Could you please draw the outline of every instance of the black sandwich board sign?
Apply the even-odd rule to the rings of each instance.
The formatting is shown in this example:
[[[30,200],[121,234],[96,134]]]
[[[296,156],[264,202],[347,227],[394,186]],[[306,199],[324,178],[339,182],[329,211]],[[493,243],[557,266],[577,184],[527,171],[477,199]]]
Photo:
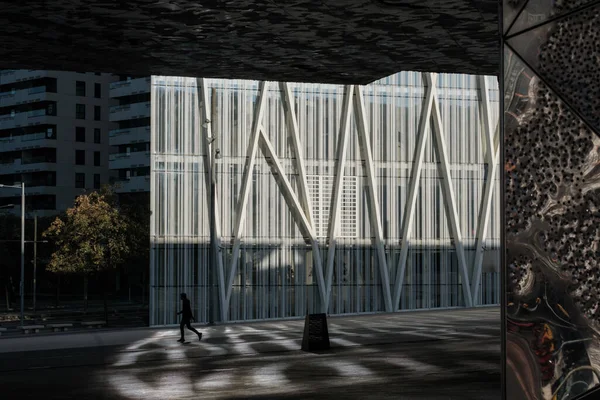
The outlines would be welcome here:
[[[302,350],[305,351],[326,350],[330,348],[330,344],[327,323],[327,316],[324,312],[320,314],[308,314],[306,315],[303,339],[302,344]]]

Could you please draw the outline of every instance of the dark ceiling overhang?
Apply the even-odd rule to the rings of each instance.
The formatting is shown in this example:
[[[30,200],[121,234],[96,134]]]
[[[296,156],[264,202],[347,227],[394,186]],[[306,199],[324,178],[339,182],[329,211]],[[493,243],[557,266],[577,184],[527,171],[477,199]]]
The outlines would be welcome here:
[[[494,0],[221,0],[198,1],[182,0],[112,1],[88,0],[16,1],[0,1],[0,69],[42,69],[120,73],[134,76],[159,75],[193,76],[343,83],[366,83],[402,70],[407,70],[496,75],[499,68],[498,1]]]

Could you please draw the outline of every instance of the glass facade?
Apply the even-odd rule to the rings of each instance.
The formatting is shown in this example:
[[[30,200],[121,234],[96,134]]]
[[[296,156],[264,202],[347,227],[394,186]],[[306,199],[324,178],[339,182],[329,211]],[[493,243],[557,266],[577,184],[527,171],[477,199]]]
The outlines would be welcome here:
[[[499,239],[500,233],[498,184],[497,156],[488,152],[497,146],[498,89],[495,77],[439,74],[434,87],[429,87],[422,73],[403,72],[362,87],[322,84],[270,82],[261,94],[262,82],[153,76],[151,92],[151,325],[175,324],[179,292],[186,292],[192,301],[197,321],[209,321],[209,309],[221,309],[215,320],[248,320],[305,316],[306,311],[339,314],[470,306],[463,283],[468,275],[469,286],[476,282],[475,305],[499,304]],[[219,238],[219,262],[211,263],[210,169],[215,175],[217,201],[214,210]],[[207,142],[219,150],[212,170]],[[486,137],[484,126],[487,122],[493,131]],[[247,192],[244,184],[245,170],[248,175]],[[426,107],[430,98],[434,108]],[[358,118],[363,104],[363,119]]]

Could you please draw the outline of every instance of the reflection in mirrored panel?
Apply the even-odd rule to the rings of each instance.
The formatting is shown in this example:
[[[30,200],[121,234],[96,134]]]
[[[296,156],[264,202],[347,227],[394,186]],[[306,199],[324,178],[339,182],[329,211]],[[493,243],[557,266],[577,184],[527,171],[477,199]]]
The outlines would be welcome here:
[[[565,102],[598,133],[600,125],[600,81],[598,71],[598,59],[600,52],[597,46],[597,42],[600,37],[600,1],[599,4],[554,22],[546,24],[509,39],[506,42]]]
[[[526,4],[528,0],[503,0],[502,6],[503,8],[503,31],[505,35],[508,32],[519,15],[519,14]]]
[[[528,0],[525,6],[515,19],[510,21],[514,21],[507,34],[510,36],[517,34],[522,31],[558,17],[562,16],[587,5],[597,2],[597,0]],[[518,1],[517,3],[524,3],[524,1]],[[506,10],[511,12],[511,7]],[[512,6],[512,9],[517,8]],[[507,29],[509,28],[506,24]]]
[[[600,242],[600,159],[598,155],[600,139],[578,116],[563,99],[524,63],[520,56],[506,48],[504,62],[505,98],[504,107],[506,255],[506,325],[507,399],[570,399],[595,387],[600,381],[599,292],[600,270],[597,259]],[[546,28],[545,35],[540,35],[526,43],[519,43],[518,50],[526,58],[540,57],[534,67],[544,71],[551,70],[551,62],[564,56],[552,44],[553,37],[569,27],[562,26],[557,33],[559,24]],[[556,75],[569,72],[566,66],[556,69]]]

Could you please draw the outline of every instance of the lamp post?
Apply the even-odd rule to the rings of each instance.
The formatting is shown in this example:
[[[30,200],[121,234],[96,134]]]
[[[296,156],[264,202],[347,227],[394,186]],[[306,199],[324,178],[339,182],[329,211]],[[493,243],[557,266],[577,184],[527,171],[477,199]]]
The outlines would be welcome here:
[[[0,187],[12,188],[17,189],[21,188],[21,254],[21,266],[20,289],[20,314],[21,326],[25,325],[24,324],[24,270],[25,238],[25,183],[21,181],[21,185],[8,185],[0,184]]]
[[[220,151],[218,147],[217,133],[216,124],[212,123],[217,119],[216,111],[217,103],[216,89],[212,87],[211,94],[210,119],[207,123],[211,123],[211,131],[212,137],[210,145],[210,164],[211,162],[210,170],[211,174],[210,187],[210,229],[211,243],[210,272],[209,299],[210,303],[209,312],[209,324],[214,324],[215,314],[215,306],[219,304],[214,286],[217,284],[216,269],[219,250],[217,246],[216,215],[216,181],[217,177],[216,172],[216,159],[220,157]]]

